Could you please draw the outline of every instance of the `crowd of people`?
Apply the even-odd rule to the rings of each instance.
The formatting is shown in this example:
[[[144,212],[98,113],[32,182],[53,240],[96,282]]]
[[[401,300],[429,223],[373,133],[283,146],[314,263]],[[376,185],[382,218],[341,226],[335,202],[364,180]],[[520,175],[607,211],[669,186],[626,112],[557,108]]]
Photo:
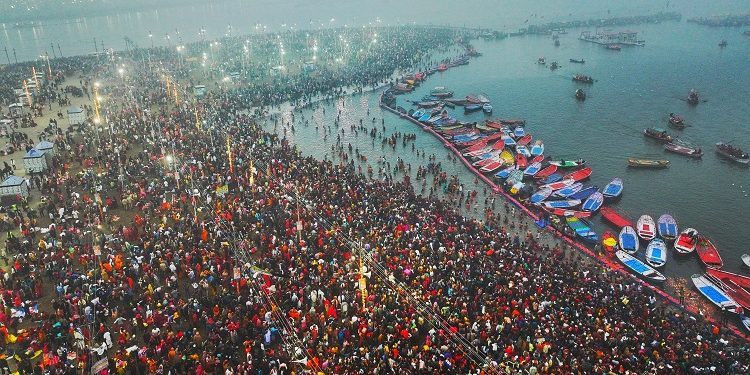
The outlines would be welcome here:
[[[517,211],[502,203],[482,221],[462,215],[449,203],[416,194],[409,181],[370,178],[350,162],[305,158],[287,139],[265,131],[248,112],[243,89],[210,92],[201,101],[186,101],[167,91],[159,73],[147,69],[121,80],[109,65],[99,65],[90,74],[102,80],[102,94],[110,99],[102,105],[102,122],[75,129],[56,129],[51,138],[58,149],[48,172],[31,184],[33,194],[42,198],[38,205],[22,199],[6,209],[4,222],[11,224],[2,258],[7,261],[0,288],[2,348],[0,367],[15,367],[26,373],[72,374],[84,370],[123,374],[328,374],[527,373],[531,374],[608,373],[666,374],[743,373],[750,371],[750,352],[744,340],[664,302],[632,278],[587,261],[574,250],[539,243]],[[379,62],[339,70],[327,90],[345,84],[370,85],[414,52],[395,51]],[[256,99],[269,106],[316,89],[300,76],[277,82]],[[471,198],[434,165],[413,171],[436,189],[444,189],[462,200]],[[400,39],[424,42],[419,35]]]

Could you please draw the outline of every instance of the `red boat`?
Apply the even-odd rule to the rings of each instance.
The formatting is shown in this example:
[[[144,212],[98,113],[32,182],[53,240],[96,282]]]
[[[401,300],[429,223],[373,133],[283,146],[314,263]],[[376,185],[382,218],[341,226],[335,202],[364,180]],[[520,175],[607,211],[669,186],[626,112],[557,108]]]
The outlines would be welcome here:
[[[586,218],[591,216],[592,212],[584,211],[568,210],[560,208],[546,208],[545,206],[545,210],[551,214],[561,216],[574,216],[580,218]]]
[[[620,228],[627,226],[634,227],[633,223],[628,219],[622,216],[613,209],[609,207],[603,207],[599,210],[603,218],[610,223]]]
[[[447,69],[447,65],[445,64],[440,64],[437,68],[438,71],[446,71]]]
[[[524,155],[520,154],[517,154],[516,157],[516,165],[518,169],[522,169],[526,168],[528,164],[528,160],[527,159]]]
[[[730,297],[741,306],[745,311],[750,310],[750,292],[749,292],[738,285],[730,279],[722,279],[712,276],[709,272],[708,276],[709,280],[713,282],[718,286]],[[711,270],[710,266],[708,269]]]
[[[508,125],[525,125],[526,123],[526,121],[521,119],[499,119],[498,122]]]
[[[611,231],[608,230],[603,233],[602,238],[602,245],[605,250],[609,252],[614,252],[617,246],[617,240],[615,236],[613,235]]]
[[[524,146],[530,143],[532,139],[532,135],[528,134],[518,139],[517,144],[517,145]]]
[[[564,176],[564,179],[568,179],[568,178],[572,179],[577,182],[589,178],[592,173],[592,168],[587,166],[583,168],[568,174],[568,175]]]
[[[710,267],[707,267],[706,273],[710,275],[720,279],[725,282],[727,281],[731,281],[741,287],[750,289],[750,277],[737,274],[731,272],[725,271]]]
[[[490,120],[486,120],[486,122],[485,122],[488,127],[500,130],[508,127],[501,123],[494,121]]]
[[[485,140],[482,141],[484,142],[479,142],[474,144],[462,151],[464,153],[469,153],[471,152],[480,150],[486,147],[487,145],[487,141]]]
[[[538,155],[533,158],[530,163],[531,164],[538,162],[542,162],[545,158],[546,157],[542,154],[540,155]]]
[[[505,142],[503,139],[500,139],[492,145],[493,150],[501,150],[504,148]]]
[[[710,239],[704,236],[699,236],[696,246],[696,251],[698,255],[701,260],[705,265],[717,268],[721,268],[723,266],[723,262],[718,251],[715,246],[710,240]]]
[[[538,172],[534,177],[537,179],[541,180],[545,179],[556,172],[558,167],[555,165],[549,165]]]

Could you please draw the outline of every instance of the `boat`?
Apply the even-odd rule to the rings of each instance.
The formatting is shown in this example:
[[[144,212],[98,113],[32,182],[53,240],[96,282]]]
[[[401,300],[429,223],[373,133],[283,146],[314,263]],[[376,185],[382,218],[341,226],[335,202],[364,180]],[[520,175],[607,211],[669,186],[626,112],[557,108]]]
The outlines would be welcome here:
[[[541,180],[542,185],[543,184],[550,184],[554,183],[559,182],[563,179],[563,175],[560,173],[554,173],[549,176]]]
[[[723,280],[719,278],[715,277],[708,273],[708,269],[705,277],[716,285],[723,291],[731,298],[741,306],[744,311],[750,311],[750,292],[744,289],[735,283],[730,279]]]
[[[518,181],[520,182],[515,182],[508,190],[508,192],[512,195],[518,195],[525,188],[526,184],[522,182]]]
[[[741,257],[741,259],[743,263],[746,267],[750,268],[750,254],[743,254]]]
[[[579,182],[577,182],[556,191],[552,194],[556,197],[563,198],[567,198],[581,190],[583,186],[583,184]]]
[[[430,94],[433,96],[440,98],[447,98],[453,96],[454,92],[449,90],[445,87],[439,86],[431,90]]]
[[[663,240],[656,238],[651,240],[647,247],[645,261],[651,266],[655,268],[661,267],[665,265],[667,260],[667,250],[666,245]]]
[[[616,257],[628,268],[641,277],[649,281],[656,282],[662,282],[667,279],[660,273],[650,266],[646,264],[629,254],[621,250],[615,252]]]
[[[621,46],[618,44],[606,44],[605,47],[605,49],[610,50],[619,51],[621,50]]]
[[[750,332],[750,318],[749,318],[745,316],[740,316],[741,322],[745,329]],[[750,31],[746,31],[742,34],[745,35],[750,35]]]
[[[551,201],[542,203],[543,206],[549,208],[570,208],[575,207],[581,204],[581,200],[557,200],[555,201]]]
[[[563,179],[565,180],[561,180],[554,182],[549,183],[542,185],[549,187],[554,190],[559,190],[574,184],[575,182],[574,180],[568,179]]]
[[[437,106],[441,104],[441,102],[439,101],[426,101],[422,102],[415,102],[415,106],[416,105],[421,108],[432,108]]]
[[[734,312],[741,311],[739,304],[730,297],[716,285],[703,275],[698,274],[694,274],[690,277],[693,283],[701,294],[723,311],[727,311]]]
[[[626,226],[621,229],[619,236],[619,240],[620,248],[625,251],[631,254],[637,253],[639,246],[639,241],[635,231],[632,226]]]
[[[628,167],[638,168],[655,169],[660,169],[667,168],[670,162],[668,160],[650,159],[646,159],[628,158]]]
[[[493,108],[491,104],[487,103],[482,106],[482,108],[483,112],[487,114],[491,114],[493,110]]]
[[[534,176],[536,179],[540,179],[548,177],[556,172],[558,167],[555,165],[548,165],[548,166],[542,169]]]
[[[586,212],[573,210],[569,210],[562,208],[547,208],[543,208],[548,212],[554,215],[566,217],[570,216],[574,216],[580,218],[586,218],[591,216],[591,212]]]
[[[426,122],[428,120],[432,117],[432,114],[430,113],[426,113],[417,119],[421,122]]]
[[[617,241],[611,231],[608,230],[603,233],[602,238],[602,246],[606,251],[610,252],[614,252],[617,247]]]
[[[507,164],[511,165],[515,162],[515,158],[514,158],[512,153],[511,152],[507,150],[503,150],[500,154],[499,157]]]
[[[505,146],[508,147],[512,147],[516,146],[517,143],[516,142],[511,136],[507,135],[503,135],[502,138],[505,142]]]
[[[722,40],[718,45],[718,46],[723,48],[724,46],[725,48],[728,44],[728,42],[726,40]]]
[[[750,277],[741,275],[711,267],[707,267],[706,272],[710,275],[718,278],[723,281],[730,280],[741,287],[750,289]]]
[[[674,113],[670,113],[669,116],[669,124],[679,129],[684,129],[686,126],[682,117]]]
[[[637,222],[637,226],[638,232],[639,237],[645,240],[649,240],[653,239],[656,235],[656,226],[654,221],[652,217],[648,215],[641,215]]]
[[[694,158],[701,158],[703,154],[702,149],[693,147],[682,142],[671,142],[664,145],[665,150],[670,152],[675,153]]]
[[[739,148],[732,145],[728,143],[722,142],[718,142],[716,145],[716,152],[720,155],[728,159],[741,164],[746,164],[750,163],[750,156]]]
[[[698,236],[698,231],[692,228],[687,228],[682,231],[675,241],[674,246],[675,250],[679,253],[686,254],[693,252],[695,250]]]
[[[529,144],[531,142],[532,138],[533,137],[529,134],[527,134],[520,138],[516,141],[517,145],[521,146],[525,146]]]
[[[577,74],[573,76],[572,80],[575,82],[583,83],[592,84],[594,83],[594,79],[592,77],[585,75],[579,74]]]
[[[668,143],[673,141],[675,139],[667,133],[667,131],[661,128],[647,128],[643,130],[644,136],[654,139],[664,143]]]
[[[521,182],[523,179],[523,172],[520,170],[516,169],[512,171],[511,171],[506,180],[506,184],[511,185]]]
[[[482,109],[482,105],[480,104],[469,104],[465,106],[464,107],[464,111],[468,113],[470,112],[474,112]]]
[[[426,111],[427,110],[421,109],[417,109],[419,110],[414,111],[411,115],[412,118],[416,118],[417,119],[424,115]]]
[[[504,179],[508,177],[512,171],[516,170],[517,169],[516,166],[512,165],[502,170],[495,174],[496,177]]]
[[[623,191],[624,187],[622,179],[618,178],[615,178],[607,184],[604,188],[602,193],[605,198],[616,198],[620,197]]]
[[[554,46],[558,47],[560,46],[560,42],[559,39],[555,39],[554,44]]]
[[[553,191],[553,190],[547,187],[543,187],[533,193],[529,200],[530,203],[535,204],[539,203],[545,200],[550,196]]]
[[[403,93],[410,92],[414,89],[413,88],[412,86],[405,83],[400,83],[393,86],[393,89],[398,93]]]
[[[542,155],[544,152],[544,145],[542,141],[538,140],[537,140],[531,149],[531,155],[535,156]]]
[[[520,169],[524,169],[526,168],[528,164],[528,160],[526,156],[525,155],[521,153],[517,153],[515,158],[516,162],[516,166]]]
[[[593,171],[591,167],[587,166],[583,168],[570,173],[564,177],[567,179],[572,179],[575,181],[581,181],[585,180],[589,178]]]
[[[627,226],[633,227],[634,225],[630,220],[621,215],[613,209],[609,207],[602,207],[600,211],[604,219],[610,223],[620,228]]]
[[[544,57],[539,57],[537,61],[537,64],[544,65],[546,65],[546,61]]]
[[[582,166],[585,164],[585,160],[581,159],[575,160],[566,160],[562,159],[558,161],[550,161],[550,165],[554,165],[558,167],[559,168],[572,168],[580,166]]]
[[[715,246],[708,237],[699,234],[696,244],[695,250],[701,260],[706,266],[710,266],[716,268],[720,268],[724,265],[721,257],[718,251]]]
[[[584,64],[585,62],[585,60],[583,59],[575,59],[571,58],[570,60],[569,58],[569,62],[573,63]]]
[[[538,173],[541,168],[541,162],[537,162],[530,164],[524,171],[524,175],[526,176],[530,176],[532,177]]]
[[[486,126],[487,125],[477,123],[477,124],[474,125],[475,128],[481,132],[486,133],[493,133],[497,131],[496,129]]]
[[[517,139],[519,139],[525,136],[525,130],[523,126],[518,126],[513,129],[513,136]]]
[[[598,186],[589,186],[591,187],[584,188],[573,194],[573,195],[569,196],[569,198],[574,199],[578,199],[584,201],[585,201],[592,195],[596,192],[598,192]]]
[[[447,65],[443,63],[444,64],[440,64],[436,69],[438,71],[443,72],[441,71],[446,71],[448,69]]]
[[[686,100],[689,104],[693,105],[697,105],[700,101],[700,99],[699,95],[696,90],[692,89],[691,88],[688,95]]]
[[[657,223],[657,227],[658,233],[660,237],[667,241],[674,241],[679,233],[677,223],[675,219],[671,215],[667,214],[663,214],[658,218]]]
[[[486,172],[488,173],[493,172],[504,165],[505,165],[505,162],[501,160],[496,159],[492,159],[492,161],[491,162],[486,164],[482,167],[480,169],[481,172]]]
[[[483,95],[477,95],[476,98],[480,104],[489,104],[490,102],[489,98]]]
[[[528,158],[531,157],[531,154],[529,150],[526,146],[521,145],[517,145],[516,148],[516,153],[524,156]]]
[[[591,225],[585,219],[572,216],[567,216],[566,221],[569,227],[574,230],[577,236],[582,240],[588,242],[596,243],[599,239],[598,235],[591,229]]]
[[[597,191],[592,194],[584,201],[582,206],[582,210],[585,211],[595,212],[600,209],[603,203],[604,198],[601,192]]]
[[[586,97],[586,93],[581,89],[577,89],[575,92],[575,98],[580,101],[585,101]]]
[[[561,67],[560,66],[556,61],[553,61],[550,65],[550,69],[553,71]]]

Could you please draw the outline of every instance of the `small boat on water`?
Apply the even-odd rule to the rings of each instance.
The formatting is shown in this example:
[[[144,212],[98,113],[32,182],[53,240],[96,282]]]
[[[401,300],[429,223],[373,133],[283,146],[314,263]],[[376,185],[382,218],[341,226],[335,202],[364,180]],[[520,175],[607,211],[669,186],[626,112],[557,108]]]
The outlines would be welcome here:
[[[711,267],[707,267],[706,272],[710,275],[718,278],[723,281],[730,280],[741,287],[750,289],[750,277],[741,275],[734,273],[718,269]]]
[[[679,154],[693,158],[701,158],[703,154],[702,149],[698,147],[698,148],[693,147],[682,142],[671,142],[664,145],[665,150],[670,152]]]
[[[575,207],[581,204],[581,200],[559,200],[555,201],[551,201],[542,203],[544,207],[555,209],[553,208],[570,208]]]
[[[529,150],[526,146],[522,145],[517,145],[516,148],[516,153],[520,155],[522,155],[528,158],[532,156]]]
[[[485,114],[491,114],[493,110],[493,108],[491,104],[487,103],[482,106],[482,109]]]
[[[588,179],[591,175],[593,171],[591,167],[587,166],[583,168],[570,173],[565,176],[566,179],[572,179],[575,181],[582,181]]]
[[[524,170],[524,175],[532,177],[538,173],[541,168],[541,162],[535,162],[531,164]]]
[[[579,182],[577,182],[558,190],[552,194],[556,197],[563,198],[567,198],[581,190],[583,186],[583,184]]]
[[[739,304],[730,297],[722,290],[705,276],[699,274],[695,274],[690,277],[693,283],[701,294],[705,296],[710,301],[724,311],[736,312],[741,310]]]
[[[464,111],[467,113],[478,111],[482,109],[482,105],[480,104],[469,104],[465,106],[464,107]]]
[[[515,158],[516,162],[516,166],[520,169],[524,169],[526,168],[528,164],[528,160],[526,156],[525,155],[521,153],[517,153]]]
[[[605,198],[611,198],[609,199],[620,197],[624,189],[623,180],[619,178],[615,178],[605,186],[602,193]]]
[[[546,65],[546,61],[545,57],[539,57],[537,61],[537,64],[544,65]]]
[[[581,74],[577,74],[573,76],[572,80],[575,82],[583,83],[592,84],[594,83],[594,79],[592,77],[585,75]]]
[[[648,245],[646,251],[646,256],[645,261],[651,266],[657,268],[661,267],[665,265],[667,260],[667,250],[666,245],[662,239],[654,238]]]
[[[539,171],[534,177],[539,180],[539,179],[543,179],[548,177],[556,172],[558,167],[555,165],[551,165],[551,164]]]
[[[743,263],[745,266],[746,267],[750,268],[750,254],[743,254],[741,257],[741,259]]]
[[[544,184],[550,184],[562,181],[563,177],[564,176],[560,173],[554,173],[549,176],[543,179],[541,179],[541,183]]]
[[[701,260],[706,266],[710,266],[716,268],[721,268],[723,265],[723,261],[718,251],[715,246],[708,237],[700,235],[697,240],[695,250]]]
[[[633,227],[629,226],[624,226],[621,230],[619,234],[619,240],[620,248],[625,251],[631,254],[637,253],[639,246],[639,241],[635,231]]]
[[[505,165],[505,162],[501,160],[496,159],[492,159],[492,161],[486,164],[480,168],[480,171],[483,172],[489,173],[493,172],[504,165]]]
[[[517,169],[512,171],[511,172],[505,181],[506,185],[514,185],[522,181],[523,179],[523,171]]]
[[[608,252],[614,252],[617,248],[617,239],[616,239],[611,231],[608,230],[603,233],[602,238],[602,247]]]
[[[679,233],[678,228],[677,222],[671,215],[667,214],[663,214],[658,218],[657,222],[657,226],[658,232],[660,237],[667,241],[674,241]]]
[[[415,118],[417,119],[424,115],[426,112],[426,110],[424,109],[419,109],[415,111],[411,114],[412,119],[413,118]]]
[[[670,162],[668,160],[652,159],[646,159],[628,158],[628,166],[633,168],[656,169],[660,169],[667,168]]]
[[[432,114],[430,113],[426,113],[417,119],[419,120],[417,121],[424,122],[425,122],[429,120],[432,116]]]
[[[537,140],[531,149],[531,155],[535,156],[542,155],[544,152],[544,145],[542,141],[538,140]]]
[[[598,192],[598,186],[589,186],[591,187],[584,188],[573,194],[573,195],[569,196],[569,198],[573,199],[577,199],[581,200],[585,202],[592,195],[597,192]]]
[[[668,143],[673,141],[675,139],[667,133],[667,131],[661,128],[647,128],[643,130],[644,136],[654,139],[664,143]]]
[[[618,44],[607,44],[606,46],[605,44],[605,49],[610,50],[619,51],[621,50],[621,46]]]
[[[662,282],[667,279],[660,273],[650,266],[646,264],[624,251],[618,250],[615,254],[622,263],[636,274],[649,281],[656,282]]]
[[[656,235],[656,226],[654,221],[652,217],[648,215],[641,215],[637,222],[637,226],[638,232],[639,237],[645,240],[652,240]]]
[[[518,126],[514,128],[513,133],[512,135],[517,139],[519,139],[525,136],[525,130],[523,126]]]
[[[585,101],[586,99],[586,93],[581,89],[577,89],[575,92],[575,98],[580,101]]]
[[[504,164],[512,165],[515,161],[515,159],[510,151],[506,150],[504,150],[500,153],[499,157],[506,163]]]
[[[600,209],[603,203],[604,198],[601,192],[596,191],[587,198],[584,202],[582,206],[582,211],[587,211],[594,212]]]
[[[750,155],[739,148],[732,145],[728,143],[722,142],[718,142],[716,145],[716,152],[720,155],[732,161],[742,164],[750,164]]]
[[[510,174],[512,172],[517,169],[516,166],[512,165],[502,170],[495,174],[495,178],[496,177],[503,179],[506,179]]]
[[[553,190],[547,187],[543,187],[533,193],[529,200],[530,203],[535,204],[539,203],[545,200],[550,196],[553,191]]]
[[[706,273],[706,278],[715,284],[731,298],[741,306],[744,311],[750,311],[750,293],[735,283],[730,279],[721,279],[713,276],[707,271],[711,269],[709,266]]]
[[[433,96],[441,98],[447,98],[453,96],[454,92],[449,90],[445,87],[441,86],[437,86],[429,93]]]
[[[560,66],[556,61],[553,61],[550,65],[550,69],[553,71],[561,67]]]
[[[674,247],[676,251],[683,254],[687,254],[692,252],[696,249],[696,245],[698,237],[698,230],[691,228],[687,228],[682,231],[678,237],[675,242]]]
[[[688,95],[686,100],[688,104],[692,105],[696,105],[700,103],[700,98],[698,93],[695,89],[691,89]]]
[[[580,218],[586,218],[591,216],[591,212],[586,212],[573,210],[569,210],[561,208],[543,208],[548,212],[554,215],[561,216],[565,217],[572,216]]]
[[[583,59],[575,59],[571,58],[570,60],[569,58],[569,62],[573,63],[584,64],[585,62],[585,60]]]
[[[621,215],[613,209],[609,207],[602,207],[600,211],[602,216],[605,220],[619,228],[622,228],[627,226],[632,227],[635,225],[629,220],[625,217]]]
[[[718,45],[718,46],[723,48],[724,46],[725,48],[728,44],[728,42],[726,40],[722,40]]]
[[[533,137],[529,134],[527,134],[520,138],[516,141],[517,145],[521,146],[525,146],[529,144],[531,142],[532,138]]]
[[[574,230],[577,236],[582,240],[588,242],[596,243],[599,239],[598,235],[591,229],[591,224],[584,219],[573,216],[566,217],[566,221],[569,227]]]
[[[562,159],[558,161],[550,161],[550,165],[554,165],[558,167],[559,168],[572,168],[580,166],[582,166],[585,164],[585,160],[581,159],[575,160],[566,160]]]
[[[575,182],[574,180],[570,179],[566,179],[562,180],[546,184],[541,187],[545,186],[550,188],[554,190],[559,190],[574,184]]]
[[[682,117],[674,113],[670,113],[669,116],[669,124],[674,127],[680,129],[684,129],[686,126]]]

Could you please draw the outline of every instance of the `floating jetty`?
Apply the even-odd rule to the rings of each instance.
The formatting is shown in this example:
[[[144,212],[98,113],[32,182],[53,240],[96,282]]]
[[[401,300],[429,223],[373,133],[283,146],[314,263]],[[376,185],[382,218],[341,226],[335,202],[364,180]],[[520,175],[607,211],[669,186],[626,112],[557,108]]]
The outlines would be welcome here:
[[[604,45],[613,45],[644,46],[646,41],[638,39],[638,33],[634,31],[622,31],[618,32],[600,31],[593,34],[589,31],[583,31],[580,35],[578,39],[584,41]]]

